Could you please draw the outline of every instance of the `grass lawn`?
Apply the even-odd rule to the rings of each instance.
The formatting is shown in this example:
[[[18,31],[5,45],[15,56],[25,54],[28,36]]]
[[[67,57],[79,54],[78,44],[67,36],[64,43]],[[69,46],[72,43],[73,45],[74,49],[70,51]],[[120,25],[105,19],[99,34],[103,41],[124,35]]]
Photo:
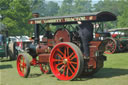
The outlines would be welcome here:
[[[74,81],[61,81],[57,79],[57,78],[52,75],[54,74],[41,74],[39,67],[32,67],[31,70],[30,74],[28,78],[23,78],[18,75],[16,68],[16,61],[4,61],[0,62],[0,85],[128,85],[128,53],[115,53],[117,54],[106,55],[107,57],[107,61],[105,61],[104,66],[104,68],[103,68],[99,71],[93,76],[91,77],[78,79]]]

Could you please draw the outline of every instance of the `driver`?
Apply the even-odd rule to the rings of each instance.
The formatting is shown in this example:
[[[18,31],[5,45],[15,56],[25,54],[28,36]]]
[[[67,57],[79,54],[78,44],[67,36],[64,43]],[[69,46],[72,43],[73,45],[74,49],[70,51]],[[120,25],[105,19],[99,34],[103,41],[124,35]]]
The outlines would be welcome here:
[[[80,37],[82,41],[82,45],[84,52],[84,57],[85,59],[89,59],[90,53],[89,44],[90,40],[91,42],[93,38],[93,24],[89,22],[80,22],[82,23],[77,23],[79,24],[79,28],[78,32]]]

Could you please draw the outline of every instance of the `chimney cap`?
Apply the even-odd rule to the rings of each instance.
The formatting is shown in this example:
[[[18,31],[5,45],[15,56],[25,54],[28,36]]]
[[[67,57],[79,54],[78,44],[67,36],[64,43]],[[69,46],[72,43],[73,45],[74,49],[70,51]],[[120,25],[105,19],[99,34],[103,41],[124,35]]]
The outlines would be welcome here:
[[[39,13],[32,13],[32,16],[35,18],[39,17]]]

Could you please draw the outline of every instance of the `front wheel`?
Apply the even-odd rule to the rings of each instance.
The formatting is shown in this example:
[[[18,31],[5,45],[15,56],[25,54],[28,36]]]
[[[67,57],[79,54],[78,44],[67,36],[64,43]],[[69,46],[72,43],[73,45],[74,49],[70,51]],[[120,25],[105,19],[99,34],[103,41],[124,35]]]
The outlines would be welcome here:
[[[52,51],[50,57],[50,65],[52,73],[60,80],[72,80],[78,77],[81,73],[83,71],[84,61],[82,54],[80,50],[75,44],[68,42],[63,42],[65,43],[60,43],[55,46]]]
[[[18,74],[22,77],[26,77],[24,78],[28,77],[30,70],[30,65],[28,57],[30,55],[23,53],[22,53],[18,55],[17,60],[17,68]]]

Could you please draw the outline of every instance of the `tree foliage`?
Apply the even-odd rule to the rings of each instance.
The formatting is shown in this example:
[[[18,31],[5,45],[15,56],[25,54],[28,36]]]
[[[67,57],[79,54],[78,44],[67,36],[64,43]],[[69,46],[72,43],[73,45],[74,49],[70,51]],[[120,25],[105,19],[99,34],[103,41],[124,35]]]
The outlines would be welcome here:
[[[91,5],[91,0],[64,0],[59,10],[58,16],[59,15],[65,15],[77,13],[78,15],[78,13],[91,12],[92,4]]]
[[[58,4],[58,3],[53,1],[49,1],[49,2],[45,0],[0,0],[0,15],[2,15],[3,16],[2,23],[6,25],[7,29],[9,30],[9,34],[12,35],[29,35],[33,33],[33,29],[32,25],[29,25],[28,22],[29,19],[32,18],[32,13],[36,13],[35,12],[40,14],[40,16],[60,16],[64,15],[75,14],[91,12],[105,11],[109,11],[117,15],[118,21],[113,23],[109,22],[106,26],[109,28],[113,28],[117,25],[119,27],[128,27],[128,0],[99,0],[98,3],[96,3],[92,5],[92,0],[63,0],[62,4]]]
[[[34,0],[32,3],[32,7],[31,5],[32,9],[32,12],[35,13],[39,13],[41,17],[42,16],[53,16],[57,14],[59,9],[59,7],[58,3],[51,1],[50,1],[46,3],[46,1],[44,0]]]
[[[56,16],[54,15],[58,14],[59,7],[57,3],[52,1],[49,1],[46,5],[46,15],[49,16]]]
[[[128,27],[128,9],[126,8],[125,8],[121,16],[118,16],[118,27]]]
[[[59,10],[59,14],[57,15],[64,15],[71,14],[73,11],[73,0],[64,0]]]
[[[117,15],[117,16],[122,14],[123,10],[125,7],[126,4],[127,6],[126,1],[128,0],[105,0],[103,1],[99,1],[98,3],[94,4],[94,11],[109,11]]]
[[[118,20],[116,24],[115,22],[113,23],[109,23],[108,26],[110,28],[114,28],[117,24],[117,27],[115,28],[122,27],[127,27],[128,25],[125,25],[128,23],[128,19],[125,19],[128,17],[126,16],[128,13],[127,12],[128,8],[127,10],[128,6],[128,0],[104,0],[102,1],[97,2],[99,3],[94,4],[94,8],[93,6],[95,12],[96,11],[108,11],[113,13],[117,16]]]
[[[26,23],[28,23],[28,18],[29,20],[32,14],[30,8],[30,6],[29,1],[23,0],[0,0],[0,9],[1,7],[0,12],[0,14],[4,17],[2,21],[6,26],[9,31],[9,35],[30,35],[28,34],[32,31],[32,27]],[[4,8],[3,4],[7,4],[6,8],[5,6]]]
[[[89,0],[74,0],[74,10],[72,11],[79,13],[91,12],[92,10],[92,6],[91,2],[93,1]]]

